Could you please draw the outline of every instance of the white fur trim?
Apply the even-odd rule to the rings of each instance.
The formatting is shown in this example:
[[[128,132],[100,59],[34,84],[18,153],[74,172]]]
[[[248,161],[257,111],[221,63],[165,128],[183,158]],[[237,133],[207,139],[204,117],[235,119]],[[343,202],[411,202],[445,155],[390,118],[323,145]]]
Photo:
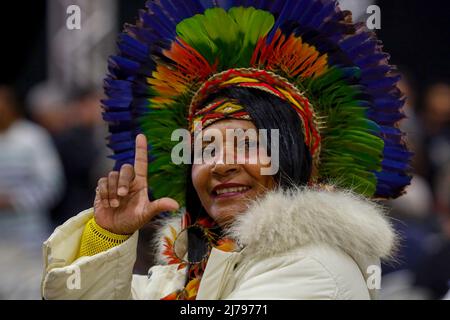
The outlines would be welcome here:
[[[246,252],[253,255],[264,256],[269,256],[310,244],[323,243],[342,250],[356,260],[364,260],[372,258],[390,259],[394,249],[396,236],[385,214],[383,207],[370,200],[347,191],[331,191],[306,188],[298,188],[285,191],[279,190],[270,192],[263,198],[253,201],[246,212],[238,216],[227,233],[242,246],[247,248]],[[161,235],[166,234],[168,229],[167,225],[161,231],[156,241],[160,249],[162,248]],[[166,224],[171,224],[175,227],[180,225],[180,217],[169,219]],[[158,259],[160,263],[164,260],[159,249]]]

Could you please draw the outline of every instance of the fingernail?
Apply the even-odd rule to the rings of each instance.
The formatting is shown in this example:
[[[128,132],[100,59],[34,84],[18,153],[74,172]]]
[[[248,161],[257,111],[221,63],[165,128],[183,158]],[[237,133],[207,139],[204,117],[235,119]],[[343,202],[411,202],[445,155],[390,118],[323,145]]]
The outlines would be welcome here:
[[[111,200],[111,206],[114,207],[118,207],[119,205],[119,201],[115,199],[113,200]]]
[[[126,195],[128,190],[127,189],[126,187],[120,187],[118,190],[118,195],[122,196]]]
[[[103,200],[102,202],[104,207],[107,208],[109,208],[109,202],[107,200]]]

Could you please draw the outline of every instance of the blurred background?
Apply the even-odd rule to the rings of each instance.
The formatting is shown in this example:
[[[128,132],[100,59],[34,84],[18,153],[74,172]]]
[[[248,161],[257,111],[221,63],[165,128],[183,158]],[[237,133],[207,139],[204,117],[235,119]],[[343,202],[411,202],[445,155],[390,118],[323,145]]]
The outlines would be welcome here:
[[[137,17],[138,10],[144,6],[145,0],[35,0],[27,2],[11,2],[2,6],[0,23],[1,27],[0,112],[0,299],[40,299],[40,283],[42,272],[41,244],[53,229],[82,210],[92,206],[97,180],[112,168],[112,161],[107,158],[110,153],[106,146],[107,129],[101,117],[102,81],[106,71],[107,57],[115,52],[115,40],[124,23],[133,23]],[[408,118],[400,124],[407,135],[407,142],[415,154],[412,165],[414,177],[406,195],[387,203],[393,223],[402,239],[396,262],[383,266],[383,276],[380,299],[443,299],[449,290],[450,279],[450,38],[448,13],[450,8],[446,1],[372,0],[341,0],[341,6],[352,11],[354,20],[365,21],[371,16],[365,10],[373,3],[381,8],[381,29],[376,31],[403,78],[399,86],[406,98],[404,110]],[[145,274],[153,262],[149,242],[154,231],[150,226],[140,233],[139,256],[134,272]],[[81,29],[69,30],[66,25],[68,6],[76,4],[81,10]]]

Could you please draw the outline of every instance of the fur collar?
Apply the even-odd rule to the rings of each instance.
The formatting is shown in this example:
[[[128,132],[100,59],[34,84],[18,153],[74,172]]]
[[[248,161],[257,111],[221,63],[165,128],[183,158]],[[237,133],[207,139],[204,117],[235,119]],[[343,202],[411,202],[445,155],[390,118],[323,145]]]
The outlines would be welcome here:
[[[348,191],[340,191],[322,190],[306,188],[272,191],[262,198],[252,202],[245,214],[239,215],[227,233],[249,252],[261,256],[268,256],[294,249],[305,245],[317,243],[324,243],[343,251],[358,261],[377,258],[388,259],[392,257],[396,236],[386,216],[383,207],[365,198]],[[157,263],[168,264],[162,254],[164,247],[163,237],[171,235],[170,226],[178,232],[181,230],[181,212],[179,216],[164,220],[155,238]]]

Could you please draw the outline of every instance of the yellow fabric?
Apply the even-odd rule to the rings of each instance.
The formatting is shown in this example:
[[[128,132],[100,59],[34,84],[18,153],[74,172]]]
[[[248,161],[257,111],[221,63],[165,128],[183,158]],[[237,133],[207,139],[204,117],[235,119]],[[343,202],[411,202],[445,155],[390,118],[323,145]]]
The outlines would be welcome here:
[[[104,229],[98,225],[93,217],[88,221],[86,225],[81,239],[81,243],[77,258],[84,256],[92,256],[94,255],[112,248],[120,244],[129,239],[130,235],[120,235],[112,233]]]

